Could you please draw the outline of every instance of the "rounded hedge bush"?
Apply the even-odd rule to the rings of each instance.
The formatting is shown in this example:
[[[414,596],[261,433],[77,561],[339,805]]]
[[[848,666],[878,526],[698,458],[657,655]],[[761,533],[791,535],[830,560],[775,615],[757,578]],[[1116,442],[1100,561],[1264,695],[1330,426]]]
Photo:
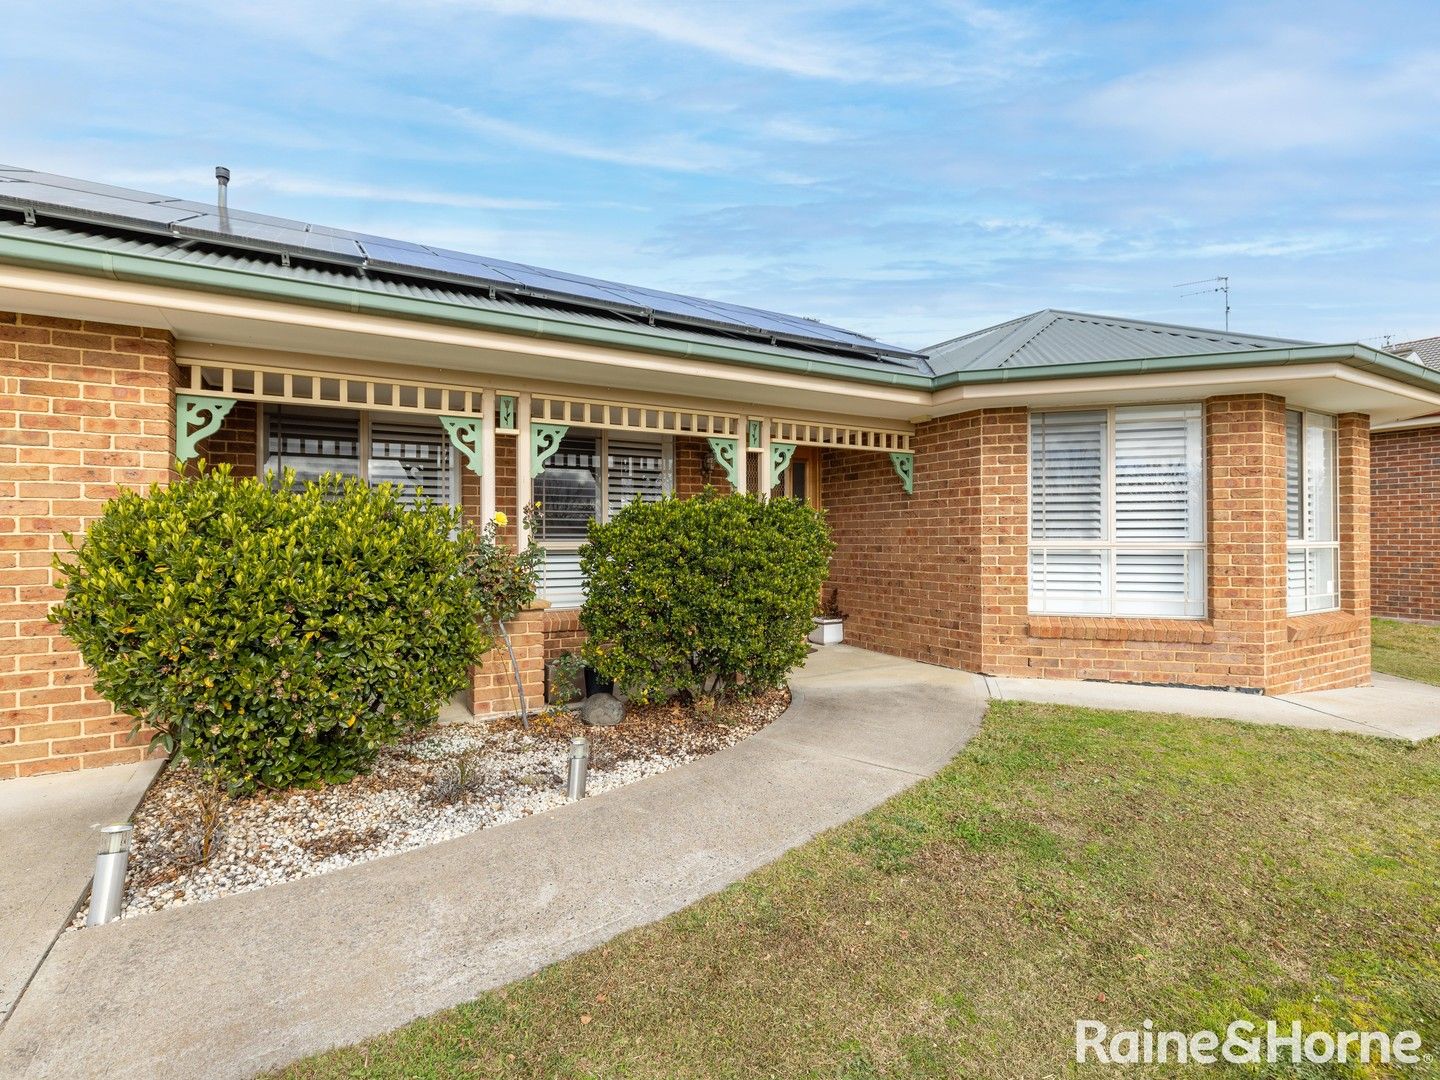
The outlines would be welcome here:
[[[716,495],[710,491],[689,499],[670,497],[654,503],[633,502],[606,524],[592,524],[580,557],[588,594],[579,619],[588,636],[586,659],[599,673],[642,701],[675,692],[690,696],[723,698],[739,688],[755,692],[776,686],[806,657],[806,639],[833,548],[822,513],[790,498],[763,499],[750,495]]]
[[[490,613],[484,588],[470,567],[492,537],[476,537],[451,507],[425,502],[407,509],[394,488],[329,478],[306,486],[236,478],[223,466],[140,494],[128,491],[111,501],[69,560],[57,560],[65,596],[52,615],[95,672],[95,685],[117,708],[154,727],[162,744],[193,761],[233,793],[347,780],[366,767],[380,746],[433,721],[442,702],[466,684],[467,670],[492,644],[482,621]]]

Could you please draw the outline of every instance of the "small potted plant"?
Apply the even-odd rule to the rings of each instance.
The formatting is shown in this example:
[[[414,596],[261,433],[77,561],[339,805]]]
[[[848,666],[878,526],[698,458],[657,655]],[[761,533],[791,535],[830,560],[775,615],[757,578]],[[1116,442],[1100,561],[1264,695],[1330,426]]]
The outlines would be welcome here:
[[[839,609],[838,588],[831,588],[828,598],[820,603],[818,613],[814,618],[814,628],[807,637],[813,644],[826,645],[842,643],[845,613]]]

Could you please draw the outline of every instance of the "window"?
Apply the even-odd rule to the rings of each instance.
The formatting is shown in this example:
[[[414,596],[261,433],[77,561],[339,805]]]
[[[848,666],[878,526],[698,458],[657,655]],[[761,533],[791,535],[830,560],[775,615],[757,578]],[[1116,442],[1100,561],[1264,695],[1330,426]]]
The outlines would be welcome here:
[[[607,520],[636,498],[655,502],[671,489],[672,445],[669,440],[648,440],[599,432],[593,434],[567,434],[554,454],[534,480],[534,497],[540,505],[537,538],[546,551],[540,594],[558,608],[577,607],[584,601],[584,584],[580,571],[579,548],[585,541],[590,520]]]
[[[1199,617],[1205,614],[1203,463],[1200,405],[1135,407],[1033,413],[1031,419],[1030,520],[1030,610],[1035,613],[1087,615]]]
[[[1290,410],[1286,414],[1287,574],[1288,611],[1293,614],[1334,610],[1339,607],[1339,552],[1337,518],[1337,425],[1333,416]]]
[[[458,501],[458,476],[453,446],[437,418],[386,413],[373,414],[334,409],[303,409],[281,406],[266,411],[264,470],[279,473],[286,467],[294,470],[298,481],[310,481],[328,473],[361,478],[372,484],[389,482],[400,487],[402,501],[412,506],[420,494],[432,500],[455,505]]]

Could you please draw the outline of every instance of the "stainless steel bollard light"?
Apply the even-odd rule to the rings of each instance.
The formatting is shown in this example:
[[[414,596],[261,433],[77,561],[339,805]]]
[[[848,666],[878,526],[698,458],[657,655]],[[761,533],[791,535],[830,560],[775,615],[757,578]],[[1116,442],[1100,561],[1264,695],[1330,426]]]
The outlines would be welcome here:
[[[128,859],[134,826],[128,823],[104,825],[100,830],[101,842],[96,858],[89,909],[85,926],[103,925],[120,917]]]
[[[590,754],[590,746],[587,738],[582,736],[573,738],[570,743],[568,763],[567,796],[573,801],[585,797],[586,779]]]

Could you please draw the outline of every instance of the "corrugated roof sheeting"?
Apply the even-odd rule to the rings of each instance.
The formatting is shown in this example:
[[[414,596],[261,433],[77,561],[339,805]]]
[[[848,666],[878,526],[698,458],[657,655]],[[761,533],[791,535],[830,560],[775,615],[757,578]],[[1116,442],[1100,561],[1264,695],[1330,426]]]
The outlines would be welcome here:
[[[272,258],[199,246],[182,246],[146,236],[100,233],[54,225],[27,225],[0,217],[0,235],[11,235],[27,239],[231,272],[241,272],[405,299],[605,329],[633,329],[669,340],[701,344],[723,342],[750,346],[772,354],[802,360],[820,359],[864,369],[887,368],[921,374],[929,374],[922,361],[897,358],[872,359],[777,345],[762,345],[743,335],[693,330],[650,324],[640,318],[611,313],[561,308],[501,295],[491,298],[487,292],[371,274],[364,276],[296,261],[285,267]]]
[[[0,206],[24,213],[33,221],[76,223],[95,231],[122,230],[155,235],[177,245],[197,242],[231,253],[267,255],[275,263],[290,257],[356,274],[368,271],[434,284],[491,290],[542,303],[556,303],[606,314],[661,321],[683,329],[743,336],[747,339],[867,357],[915,357],[913,351],[886,344],[868,336],[817,320],[758,308],[611,281],[437,247],[90,182],[86,180],[0,165]]]
[[[985,370],[1193,355],[1284,347],[1308,343],[1291,340],[1047,309],[1030,315],[933,346],[927,351],[931,368],[938,374],[967,370]]]

